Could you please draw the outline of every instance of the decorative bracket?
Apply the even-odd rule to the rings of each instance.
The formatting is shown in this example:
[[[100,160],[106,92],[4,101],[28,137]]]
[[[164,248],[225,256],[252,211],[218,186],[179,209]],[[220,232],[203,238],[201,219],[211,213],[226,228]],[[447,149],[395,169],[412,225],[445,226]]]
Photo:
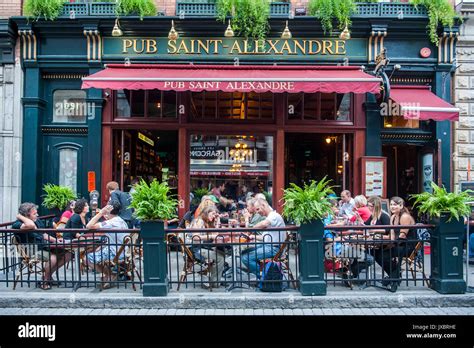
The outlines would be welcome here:
[[[442,34],[439,38],[438,49],[438,64],[450,64],[454,63],[456,52],[455,47],[455,43],[457,40],[459,35],[459,31],[454,31],[450,30],[446,27]]]
[[[36,36],[34,32],[31,27],[29,28],[21,28],[17,31],[20,36],[21,40],[21,56],[23,61],[27,61],[36,62],[37,60],[38,41]]]
[[[101,61],[102,49],[102,40],[99,32],[97,28],[91,28],[85,27],[83,32],[87,39],[87,58],[88,62],[97,62]]]
[[[372,24],[372,29],[370,37],[369,35],[368,50],[368,63],[374,63],[375,58],[383,51],[384,47],[384,39],[387,35],[387,25],[377,24]]]

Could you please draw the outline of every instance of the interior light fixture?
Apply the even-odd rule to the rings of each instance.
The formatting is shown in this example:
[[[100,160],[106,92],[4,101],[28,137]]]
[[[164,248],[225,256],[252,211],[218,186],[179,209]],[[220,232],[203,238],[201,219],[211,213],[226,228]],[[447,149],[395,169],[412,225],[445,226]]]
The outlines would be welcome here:
[[[170,40],[174,40],[178,39],[179,35],[175,29],[174,26],[174,20],[172,20],[172,25],[168,35],[168,39]]]
[[[120,19],[116,18],[114,28],[113,26],[112,35],[114,37],[118,37],[123,36],[123,33],[119,26],[119,20]]]
[[[331,142],[331,137],[327,137],[325,140],[327,144],[330,144]]]
[[[284,31],[282,32],[281,37],[283,39],[291,39],[292,37],[292,35],[288,27],[288,21],[286,21],[286,25]]]
[[[227,37],[234,37],[234,32],[232,28],[230,18],[229,20],[228,27],[226,28],[224,36]]]

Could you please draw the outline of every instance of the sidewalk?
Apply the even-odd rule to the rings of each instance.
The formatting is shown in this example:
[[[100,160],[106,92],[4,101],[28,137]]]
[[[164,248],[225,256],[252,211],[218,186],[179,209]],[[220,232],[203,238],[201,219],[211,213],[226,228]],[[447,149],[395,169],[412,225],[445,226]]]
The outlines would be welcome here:
[[[328,294],[324,296],[301,296],[299,292],[293,291],[286,291],[282,293],[242,292],[191,292],[171,293],[166,297],[143,297],[141,291],[134,292],[115,289],[100,292],[94,289],[80,289],[75,294],[69,289],[58,289],[54,292],[37,290],[25,291],[1,291],[0,308],[57,308],[118,309],[283,309],[314,309],[318,308],[337,309],[364,308],[433,308],[456,307],[470,308],[474,316],[474,292],[461,295],[443,295],[429,289],[405,290],[400,290],[396,293],[391,293],[383,289],[369,288],[362,290],[328,289]]]

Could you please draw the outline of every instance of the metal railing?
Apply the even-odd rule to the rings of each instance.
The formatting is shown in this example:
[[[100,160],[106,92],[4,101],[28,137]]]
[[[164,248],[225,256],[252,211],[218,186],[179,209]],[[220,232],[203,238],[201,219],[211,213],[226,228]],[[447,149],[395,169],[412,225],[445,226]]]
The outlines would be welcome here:
[[[325,248],[325,278],[328,285],[342,285],[351,288],[355,286],[364,287],[372,286],[377,287],[382,286],[388,288],[392,291],[396,291],[399,285],[414,286],[424,286],[429,287],[430,259],[426,253],[430,244],[430,236],[434,226],[420,224],[408,226],[346,226],[329,228],[330,234],[326,233]],[[405,239],[390,239],[389,231],[394,231],[397,235],[401,229],[413,229],[413,238]]]
[[[281,291],[287,288],[297,288],[298,262],[296,233],[298,229],[296,226],[288,226],[283,229],[279,228],[259,229],[251,228],[183,229],[166,230],[168,246],[168,273],[170,290],[193,289],[208,289],[219,288],[229,290],[236,288],[257,288]],[[271,262],[278,271],[275,278],[269,279]]]
[[[100,287],[104,289],[114,287],[125,288],[130,287],[136,290],[137,284],[141,289],[142,283],[141,276],[143,266],[139,230],[131,230],[105,229],[101,230],[65,229],[60,230],[48,229],[22,230],[5,228],[0,230],[1,247],[4,254],[2,257],[5,261],[0,274],[0,284],[16,289],[20,287],[49,289],[55,287],[72,288],[76,290],[81,287]]]

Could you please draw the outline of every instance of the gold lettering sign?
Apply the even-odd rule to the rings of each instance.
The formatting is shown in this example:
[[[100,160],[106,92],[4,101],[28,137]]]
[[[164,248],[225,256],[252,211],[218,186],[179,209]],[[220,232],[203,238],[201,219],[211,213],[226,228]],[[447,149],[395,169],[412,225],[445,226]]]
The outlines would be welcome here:
[[[154,141],[151,139],[147,137],[143,134],[139,132],[138,134],[138,138],[148,144],[152,146],[154,146]]]
[[[175,40],[171,40],[147,38],[121,38],[121,53],[129,55],[159,54],[178,55],[239,55],[318,55],[341,56],[347,55],[346,44],[345,40],[333,39],[290,39],[286,40],[280,39],[253,40],[233,39],[194,39],[186,38]]]

